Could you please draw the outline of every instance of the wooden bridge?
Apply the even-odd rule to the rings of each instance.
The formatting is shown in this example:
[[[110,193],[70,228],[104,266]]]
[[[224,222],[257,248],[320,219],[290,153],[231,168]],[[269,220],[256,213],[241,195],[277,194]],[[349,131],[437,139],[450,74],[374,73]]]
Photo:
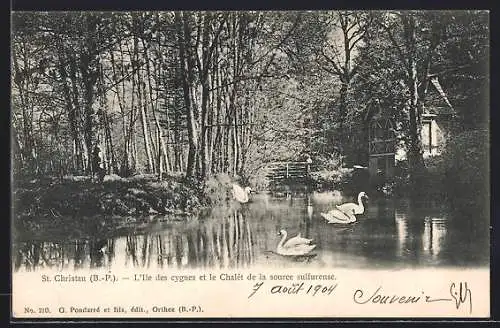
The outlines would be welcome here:
[[[266,177],[269,179],[271,188],[282,185],[289,185],[304,184],[308,182],[309,178],[309,174],[313,168],[313,164],[309,162],[275,162],[267,164],[267,173]]]

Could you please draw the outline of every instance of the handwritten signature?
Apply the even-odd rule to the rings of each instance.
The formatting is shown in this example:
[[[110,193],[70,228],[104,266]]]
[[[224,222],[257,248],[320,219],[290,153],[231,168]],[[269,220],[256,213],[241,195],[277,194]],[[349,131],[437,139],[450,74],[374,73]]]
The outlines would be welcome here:
[[[451,297],[454,299],[456,308],[459,309],[461,305],[462,304],[466,303],[468,300],[469,304],[469,313],[473,312],[472,311],[472,293],[470,289],[468,287],[467,282],[459,282],[458,286],[454,283],[451,284],[449,289]]]
[[[450,284],[449,291],[451,298],[434,298],[428,295],[425,295],[422,290],[422,295],[408,295],[388,294],[384,293],[380,285],[373,293],[369,294],[358,288],[353,295],[353,301],[358,304],[366,304],[370,303],[377,304],[391,304],[395,303],[402,304],[410,304],[419,303],[423,301],[427,303],[438,302],[449,302],[454,301],[457,311],[461,306],[463,304],[468,303],[469,307],[469,313],[472,313],[472,291],[468,286],[467,282],[456,283],[454,282]]]
[[[469,313],[472,313],[472,291],[468,287],[467,282],[461,282],[457,284],[453,282],[450,286],[449,293],[452,298],[441,298],[431,299],[430,296],[426,296],[426,302],[450,301],[454,301],[457,310],[464,304],[468,301],[469,307]]]
[[[472,291],[468,287],[467,282],[461,282],[457,284],[452,282],[449,289],[450,296],[453,298],[441,298],[431,299],[430,296],[426,296],[426,302],[449,301],[454,301],[457,311],[461,306],[461,305],[467,302],[469,303],[469,313],[472,313]]]
[[[408,304],[419,303],[423,301],[427,303],[440,302],[454,302],[456,309],[460,309],[463,304],[468,304],[469,308],[469,313],[472,313],[472,292],[467,282],[452,282],[449,287],[449,294],[452,298],[435,298],[428,295],[409,295],[403,296],[395,294],[389,295],[383,293],[381,285],[375,291],[367,295],[362,289],[357,289],[353,295],[353,301],[358,304],[376,303],[379,304],[390,304],[394,303],[403,304]],[[319,284],[305,284],[304,281],[287,285],[275,285],[267,291],[271,294],[282,294],[295,295],[302,294],[314,296],[317,294],[332,295],[338,284],[325,285]],[[258,282],[253,285],[251,293],[247,296],[250,298],[258,292],[264,284],[264,282]]]

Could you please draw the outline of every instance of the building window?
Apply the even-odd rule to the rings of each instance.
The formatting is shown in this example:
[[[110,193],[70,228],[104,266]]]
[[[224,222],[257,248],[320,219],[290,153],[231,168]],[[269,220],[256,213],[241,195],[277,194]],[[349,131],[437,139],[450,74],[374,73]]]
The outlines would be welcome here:
[[[430,121],[424,121],[422,124],[422,131],[421,135],[422,139],[422,144],[424,153],[426,153],[431,154],[432,152],[433,137],[432,132],[432,122]]]

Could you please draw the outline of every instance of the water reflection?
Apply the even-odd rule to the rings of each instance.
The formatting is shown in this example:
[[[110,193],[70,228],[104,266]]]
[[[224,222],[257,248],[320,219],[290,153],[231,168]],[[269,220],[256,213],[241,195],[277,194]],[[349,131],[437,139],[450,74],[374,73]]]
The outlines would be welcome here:
[[[402,215],[401,213],[397,213],[395,216],[396,227],[397,231],[397,242],[398,240],[397,255],[399,257],[403,257],[407,249],[408,251],[409,249],[407,243],[409,239],[408,226],[406,216]]]
[[[445,259],[445,256],[441,257],[440,255],[443,249],[450,248],[446,244],[447,240],[446,236],[448,228],[448,214],[443,213],[439,216],[426,215],[423,209],[414,209],[410,212],[404,211],[396,211],[395,220],[397,231],[398,242],[397,255],[402,258],[409,257],[417,258],[419,263],[437,263]],[[406,210],[409,210],[407,205]],[[456,229],[461,227],[459,225]]]
[[[285,229],[291,237],[301,232],[303,237],[312,238],[317,247],[313,252],[318,256],[304,265],[320,267],[393,267],[449,265],[489,265],[487,234],[466,238],[469,228],[441,208],[411,206],[408,202],[384,200],[372,201],[368,204],[365,214],[358,217],[358,222],[349,226],[329,224],[318,214],[330,209],[340,202],[352,200],[347,198],[338,199],[339,196],[311,195],[277,198],[267,195],[258,195],[254,201],[237,209],[215,208],[207,215],[184,222],[154,220],[140,231],[134,229],[122,236],[73,240],[31,240],[15,243],[13,247],[13,265],[15,270],[31,271],[43,268],[58,270],[90,268],[102,268],[111,269],[115,267],[150,268],[243,268],[255,265],[282,266],[293,266],[298,264],[283,258],[269,256],[269,251],[275,251],[279,241],[278,230]],[[478,220],[475,225],[481,224]]]
[[[16,270],[23,268],[30,271],[45,267],[61,269],[91,267],[111,267],[117,254],[124,255],[124,266],[129,267],[141,267],[150,268],[154,265],[161,268],[166,267],[180,268],[191,267],[244,267],[252,264],[254,259],[254,238],[248,221],[242,211],[237,211],[220,219],[207,219],[192,227],[187,227],[182,223],[172,225],[166,229],[154,232],[148,232],[110,239],[77,240],[72,242],[35,241],[18,243],[15,256],[14,266]]]
[[[433,259],[437,259],[443,247],[443,244],[445,240],[447,229],[446,224],[448,223],[443,218],[435,217],[425,217],[424,222],[424,231],[422,235],[422,247],[425,255],[435,258]]]
[[[221,219],[205,220],[195,227],[187,228],[182,225],[173,225],[169,229],[148,234],[128,236],[124,239],[117,239],[118,247],[125,249],[125,265],[137,267],[151,267],[153,262],[159,267],[185,268],[190,267],[243,267],[252,263],[254,255],[253,238],[249,223],[242,212],[238,211]]]

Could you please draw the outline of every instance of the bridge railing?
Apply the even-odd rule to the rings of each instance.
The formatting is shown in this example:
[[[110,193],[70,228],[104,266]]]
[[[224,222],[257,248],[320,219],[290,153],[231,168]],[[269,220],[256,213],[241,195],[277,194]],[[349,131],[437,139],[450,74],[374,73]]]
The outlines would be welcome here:
[[[296,178],[304,178],[308,177],[309,173],[313,168],[313,164],[306,162],[274,162],[267,165],[266,166],[268,170],[267,178],[273,181],[285,179]]]

